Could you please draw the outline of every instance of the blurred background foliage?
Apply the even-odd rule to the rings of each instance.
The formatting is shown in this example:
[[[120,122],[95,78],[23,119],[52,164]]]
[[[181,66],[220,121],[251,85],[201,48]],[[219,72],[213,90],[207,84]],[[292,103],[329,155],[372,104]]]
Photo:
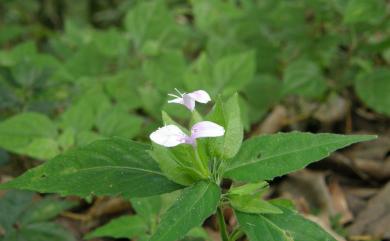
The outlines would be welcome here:
[[[45,161],[70,148],[87,144],[94,140],[110,136],[120,136],[146,141],[149,132],[162,124],[159,118],[163,109],[180,121],[190,114],[182,107],[167,105],[168,95],[176,88],[183,91],[206,90],[215,98],[220,95],[224,98],[238,91],[247,134],[257,133],[256,127],[276,105],[283,105],[300,117],[323,121],[331,113],[329,109],[347,102],[353,109],[362,108],[368,113],[384,118],[390,117],[390,37],[389,5],[387,0],[170,0],[80,0],[1,0],[0,8],[0,165],[19,160],[30,160],[29,165],[20,168],[19,173],[32,166],[38,161]],[[298,126],[297,129],[315,131],[319,129]],[[337,129],[321,129],[327,131],[344,132]]]

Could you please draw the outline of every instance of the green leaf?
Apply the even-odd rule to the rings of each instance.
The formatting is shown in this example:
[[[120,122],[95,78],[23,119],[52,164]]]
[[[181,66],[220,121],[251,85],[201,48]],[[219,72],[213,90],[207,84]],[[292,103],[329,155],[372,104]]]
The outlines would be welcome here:
[[[184,185],[190,185],[195,182],[197,178],[195,174],[189,168],[192,162],[186,163],[182,163],[183,158],[179,156],[178,158],[173,151],[165,147],[157,145],[158,144],[153,144],[153,150],[149,153],[153,158],[159,165],[161,169],[167,177],[169,179],[179,184]],[[189,159],[185,161],[190,161]]]
[[[34,241],[54,241],[52,240],[61,241],[74,241],[76,240],[71,234],[68,230],[66,230],[61,226],[55,223],[43,222],[39,223],[35,223],[24,226],[18,230],[14,230],[1,241],[21,241],[25,240]]]
[[[60,152],[58,144],[55,140],[48,138],[36,138],[28,145],[17,151],[16,152],[36,158],[43,160],[47,160],[52,158],[59,154]]]
[[[377,136],[367,135],[342,135],[323,133],[325,134],[317,134],[294,132],[289,133],[280,133],[269,135],[264,135],[250,139],[244,142],[238,154],[229,162],[230,164],[226,170],[226,176],[236,180],[255,182],[261,180],[269,180],[274,178],[303,168],[309,164],[327,157],[332,152],[357,142],[373,140]]]
[[[0,226],[5,230],[11,230],[14,224],[18,221],[20,217],[23,213],[29,206],[33,197],[33,193],[29,192],[16,191],[12,190],[13,191],[8,191],[5,195],[1,197],[0,202],[0,213],[5,215],[0,215]]]
[[[66,151],[67,150],[75,145],[75,138],[76,132],[71,128],[66,128],[61,134],[58,138],[58,140],[57,141],[62,150]]]
[[[108,57],[117,57],[117,58],[121,55],[127,55],[129,41],[117,30],[113,28],[110,29],[105,31],[98,31],[94,32],[93,41],[96,45],[96,49],[100,51],[103,54]]]
[[[131,216],[123,216],[112,220],[108,223],[98,228],[87,234],[84,238],[87,239],[91,239],[99,237],[125,238],[131,239],[142,235],[147,232],[147,225],[144,219],[136,215]]]
[[[12,117],[0,123],[0,147],[1,147],[9,151],[32,156],[36,158],[43,159],[49,158],[58,153],[58,149],[54,139],[57,137],[57,129],[54,123],[44,115],[31,112],[26,112]]]
[[[193,61],[191,65],[187,70],[184,81],[186,86],[187,90],[192,90],[201,89],[205,90],[210,93],[212,92],[214,85],[212,79],[213,72],[213,67],[212,63],[205,52],[202,52],[197,59]]]
[[[108,137],[117,136],[129,138],[134,138],[140,131],[143,123],[143,119],[135,115],[131,115],[126,110],[117,107],[113,107],[104,112],[101,113],[97,118],[96,124],[100,134]]]
[[[240,224],[248,235],[251,241],[262,240],[283,240],[285,239],[278,239],[278,237],[282,237],[280,232],[276,232],[276,235],[273,234],[275,230],[279,229],[283,231],[288,239],[285,240],[292,240],[307,241],[320,240],[335,241],[335,239],[318,225],[304,218],[295,211],[281,205],[277,205],[283,212],[283,214],[273,214],[259,215],[247,214],[239,212],[236,212],[238,220]],[[272,234],[267,238],[259,239],[263,233]]]
[[[377,69],[373,72],[362,76],[356,81],[355,88],[358,95],[367,105],[379,113],[383,113],[390,116],[390,70],[383,68]]]
[[[87,131],[91,130],[95,123],[98,113],[111,108],[110,101],[103,91],[97,85],[97,88],[91,89],[85,92],[81,98],[74,104],[69,107],[60,117],[60,123],[63,128],[72,128],[78,132],[83,131]]]
[[[257,214],[270,213],[279,214],[283,212],[278,208],[268,202],[264,200],[258,195],[229,195],[229,199],[231,204],[233,208],[239,211],[247,213],[253,213]]]
[[[91,76],[95,76],[99,75],[103,73],[107,70],[108,63],[108,59],[104,57],[104,55],[99,52],[97,48],[91,44],[90,45],[86,45],[79,49],[77,52],[67,59],[65,66],[69,73],[72,74],[73,78],[77,80],[79,76],[80,77]]]
[[[148,59],[144,62],[143,67],[143,71],[147,79],[154,83],[156,88],[161,91],[165,94],[170,92],[177,88],[181,89],[183,86],[183,79],[187,68],[184,56],[180,51],[176,50],[168,50],[163,52],[159,55]]]
[[[223,159],[233,158],[239,150],[243,139],[243,124],[241,118],[240,108],[239,103],[238,94],[234,94],[233,96],[228,99],[224,104],[221,99],[218,99],[213,111],[209,116],[208,119],[224,127],[225,129],[225,133],[223,137],[221,137],[210,139],[211,147],[211,152],[215,152],[216,155]]]
[[[242,89],[253,80],[256,66],[255,53],[254,51],[249,51],[242,53],[228,56],[221,59],[216,62],[213,71],[213,79],[214,83],[213,90],[211,93],[213,95],[222,94],[225,96],[229,96]]]
[[[61,125],[65,128],[71,128],[75,130],[75,131],[90,130],[92,127],[96,118],[94,109],[90,107],[88,101],[84,101],[82,100],[72,105],[61,115],[60,120]]]
[[[147,40],[161,40],[169,35],[172,30],[174,24],[174,20],[164,3],[164,1],[158,0],[159,1],[145,2],[141,2],[138,4],[128,12],[125,18],[124,23],[128,32],[129,32],[137,47],[141,47]]]
[[[260,193],[269,187],[268,183],[264,181],[260,181],[260,182],[253,183],[249,183],[239,186],[235,186],[231,187],[228,193],[230,195],[252,195]]]
[[[283,86],[281,81],[275,77],[270,75],[261,75],[255,77],[254,81],[250,82],[250,84],[246,87],[244,91],[244,95],[247,101],[250,108],[249,114],[250,122],[253,123],[259,120],[268,110],[270,108],[280,100],[282,96],[282,86]]]
[[[125,71],[121,71],[114,75],[109,75],[105,80],[104,84],[105,90],[110,98],[110,99],[114,100],[117,104],[123,105],[132,110],[141,107],[140,95],[137,88],[133,87],[140,85],[141,81],[141,76],[142,74],[140,70],[127,70]]]
[[[153,150],[151,151],[151,155],[158,163],[160,167],[169,179],[182,185],[186,185],[187,186],[192,184],[198,180],[202,179],[202,175],[199,175],[194,169],[195,158],[195,153],[193,148],[189,145],[181,145],[171,148],[167,148],[157,144],[153,144]],[[162,115],[163,122],[166,124],[173,124],[177,126],[185,133],[189,134],[187,129],[186,129],[176,122],[163,110]]]
[[[196,227],[192,229],[191,229],[184,238],[179,241],[213,241],[213,240],[209,235],[206,230],[201,227]]]
[[[346,24],[363,23],[376,23],[382,20],[386,13],[386,5],[385,1],[376,1],[356,0],[349,0],[346,8],[344,14],[344,21]]]
[[[0,237],[2,241],[20,241],[24,240],[41,241],[49,241],[53,240],[66,241],[74,241],[75,239],[71,234],[58,224],[46,222],[51,219],[52,219],[64,210],[72,207],[75,203],[66,201],[47,198],[40,200],[34,200],[34,194],[30,192],[13,191],[9,191],[0,200],[0,226],[3,236]]]
[[[153,197],[139,198],[132,198],[131,201],[132,206],[135,210],[138,216],[142,217],[147,222],[153,222],[157,217],[160,212],[160,210],[162,205],[162,201],[160,196],[151,196]]]
[[[34,202],[27,210],[21,218],[20,221],[21,224],[28,224],[50,220],[54,218],[62,212],[75,206],[78,203],[64,200],[58,200],[50,198],[46,198],[38,202]]]
[[[75,146],[80,147],[84,146],[98,140],[104,139],[104,137],[100,135],[95,132],[89,131],[82,131],[77,134],[76,139]]]
[[[182,187],[168,180],[160,170],[158,166],[148,154],[149,146],[129,140],[118,138],[109,139],[97,141],[83,147],[73,149],[53,159],[38,167],[31,169],[21,176],[7,183],[0,185],[0,188],[10,188],[34,190],[41,192],[49,192],[58,193],[62,195],[77,195],[82,197],[86,197],[90,195],[112,195],[110,196],[122,195],[125,197],[139,197],[156,195],[176,190]]]
[[[306,60],[300,60],[290,64],[286,69],[284,74],[283,93],[284,95],[289,94],[294,94],[310,98],[317,98],[321,96],[327,88],[324,78],[319,67],[313,62]]]
[[[214,212],[218,204],[221,193],[220,189],[215,183],[199,182],[185,189],[181,195],[173,205],[161,218],[161,222],[156,231],[151,238],[150,241],[156,241],[177,240],[183,237],[189,230],[202,224],[204,220]]]
[[[265,241],[263,240],[272,241],[294,241],[294,238],[290,237],[288,233],[281,228],[264,217],[264,216],[256,214],[250,214],[238,211],[235,211],[235,213],[241,228],[242,228],[248,237],[250,241]],[[281,214],[275,214],[278,215],[283,215]]]

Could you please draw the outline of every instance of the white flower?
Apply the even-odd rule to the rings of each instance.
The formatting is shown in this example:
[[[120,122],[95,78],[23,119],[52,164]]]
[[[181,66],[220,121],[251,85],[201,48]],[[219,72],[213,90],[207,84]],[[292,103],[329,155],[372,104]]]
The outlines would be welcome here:
[[[174,103],[181,104],[185,106],[190,110],[193,111],[195,108],[195,102],[203,103],[207,103],[212,100],[211,99],[209,95],[206,91],[202,90],[198,90],[190,93],[181,93],[176,89],[174,89],[178,92],[179,96],[172,94],[168,94],[168,95],[176,98],[167,102],[169,103]]]
[[[166,147],[172,147],[176,146],[180,144],[188,144],[195,145],[197,138],[216,137],[224,135],[225,131],[223,127],[213,122],[207,121],[202,121],[192,126],[191,131],[191,135],[189,136],[184,133],[180,128],[175,125],[168,125],[160,128],[152,133],[151,132],[150,138],[153,142]]]

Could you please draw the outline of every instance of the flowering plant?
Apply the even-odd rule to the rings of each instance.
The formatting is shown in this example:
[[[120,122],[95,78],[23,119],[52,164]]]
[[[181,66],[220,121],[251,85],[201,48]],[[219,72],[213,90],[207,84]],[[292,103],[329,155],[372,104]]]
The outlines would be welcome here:
[[[190,132],[163,113],[164,126],[151,133],[152,146],[121,138],[114,138],[96,141],[86,146],[73,149],[27,172],[21,176],[0,186],[0,188],[25,189],[48,193],[58,193],[62,195],[76,195],[87,198],[93,195],[122,196],[126,198],[137,198],[150,197],[179,190],[183,191],[168,210],[163,214],[157,227],[151,234],[145,234],[143,238],[153,241],[173,241],[181,239],[193,228],[201,225],[204,220],[216,212],[219,220],[222,241],[235,241],[245,235],[252,241],[269,240],[296,240],[300,241],[335,240],[331,235],[312,222],[300,216],[288,200],[267,200],[263,198],[269,186],[268,182],[274,178],[303,168],[310,163],[320,160],[336,150],[357,142],[371,140],[375,136],[361,135],[313,134],[296,132],[257,136],[243,141],[243,127],[240,111],[239,96],[235,94],[225,101],[219,97],[209,114],[203,116],[195,110],[195,102],[206,103],[212,100],[206,91],[200,90],[185,94],[181,93],[169,102],[183,105],[192,112]],[[232,207],[238,221],[237,227],[229,232],[226,227],[222,210],[227,206]],[[230,179],[233,183],[229,186],[221,184],[224,179]]]

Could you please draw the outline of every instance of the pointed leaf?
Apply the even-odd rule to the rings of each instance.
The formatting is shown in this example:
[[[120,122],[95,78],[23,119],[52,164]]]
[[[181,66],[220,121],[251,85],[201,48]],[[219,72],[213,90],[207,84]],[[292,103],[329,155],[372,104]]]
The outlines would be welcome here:
[[[169,181],[160,170],[156,162],[151,158],[147,152],[150,148],[149,146],[129,140],[118,138],[111,138],[113,139],[102,140],[94,142],[84,147],[73,149],[53,159],[42,165],[28,171],[21,176],[5,184],[0,185],[0,188],[8,188],[25,189],[43,192],[51,192],[58,193],[62,195],[78,195],[82,197],[95,194],[98,195],[108,195],[115,196],[120,194],[126,197],[135,197],[150,196],[173,191],[181,188],[181,186]]]
[[[58,153],[58,147],[55,141],[57,134],[57,130],[55,124],[48,118],[42,114],[31,112],[26,112],[12,117],[0,123],[0,147],[12,152],[20,154],[28,155],[35,158],[48,159],[52,157]]]
[[[84,238],[87,239],[92,239],[98,237],[126,238],[132,239],[132,238],[140,236],[146,233],[148,228],[147,224],[144,219],[139,216],[134,215],[132,216],[123,216],[112,220],[108,223],[98,228],[87,234]]]
[[[390,116],[390,80],[390,70],[387,68],[379,68],[371,73],[362,75],[358,80],[357,78],[355,85],[355,89],[357,94],[364,102],[368,106],[377,112],[387,114],[385,115]]]
[[[279,227],[262,216],[257,214],[250,214],[238,211],[235,211],[236,216],[241,227],[244,231],[248,237],[250,241],[265,241],[263,240],[272,241],[295,241],[290,237],[289,237],[288,233]],[[280,215],[279,213],[275,215]]]
[[[290,133],[281,133],[269,135],[265,135],[253,138],[244,142],[239,152],[234,159],[229,162],[230,166],[227,169],[226,176],[236,180],[249,181],[269,180],[275,177],[283,175],[297,170],[303,168],[309,164],[327,157],[332,152],[357,142],[372,140],[377,136],[367,135],[355,135],[317,134],[294,132]]]
[[[210,139],[211,147],[211,152],[215,152],[215,154],[221,158],[226,159],[234,157],[239,150],[243,139],[243,127],[240,110],[238,98],[238,94],[236,93],[229,99],[224,103],[219,99],[216,104],[212,113],[210,114],[209,119],[225,128],[225,132],[224,136],[216,138]]]
[[[257,195],[232,195],[228,197],[233,208],[239,211],[247,213],[252,213],[259,214],[270,213],[279,214],[283,212],[278,208],[267,201],[266,201],[262,199]]]
[[[208,182],[199,182],[185,189],[181,195],[169,210],[162,216],[161,221],[156,231],[149,241],[157,241],[178,240],[184,236],[188,231],[194,227],[201,225],[205,219],[215,211],[220,197],[220,189],[216,184]]]
[[[274,204],[284,212],[281,214],[266,214],[264,215],[248,214],[236,211],[237,218],[240,224],[248,236],[250,241],[261,241],[265,240],[276,241],[282,240],[295,241],[311,241],[315,240],[328,241],[335,241],[335,239],[318,225],[304,218],[294,210],[287,208],[282,205],[279,205],[275,202]]]
[[[69,231],[65,229],[60,225],[56,223],[46,222],[42,222],[40,223],[35,223],[24,226],[17,230],[10,232],[2,241],[28,240],[31,241],[54,241],[52,240],[61,241],[76,241],[75,237],[73,237]]]

